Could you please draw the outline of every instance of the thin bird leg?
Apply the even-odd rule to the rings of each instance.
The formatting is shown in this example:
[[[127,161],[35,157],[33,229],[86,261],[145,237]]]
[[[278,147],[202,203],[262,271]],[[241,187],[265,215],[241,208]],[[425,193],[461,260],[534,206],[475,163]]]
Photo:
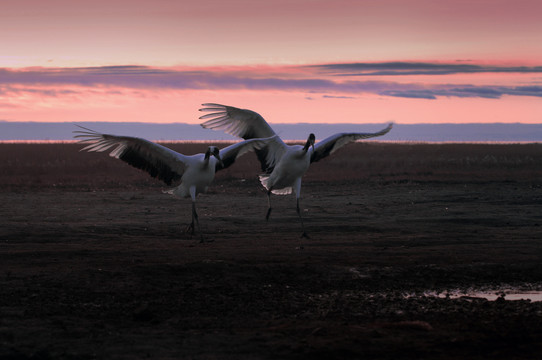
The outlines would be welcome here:
[[[308,234],[305,232],[303,220],[299,205],[300,201],[301,185],[301,179],[300,177],[295,180],[293,188],[296,195],[296,207],[297,213],[300,219],[302,228],[302,233],[301,237],[304,238],[309,238]]]
[[[299,202],[299,198],[297,198],[297,202],[296,207],[297,213],[300,219],[302,228],[302,233],[301,237],[304,238],[309,238],[309,237],[304,228],[304,225],[302,215],[300,209]]]
[[[271,191],[269,191],[267,192],[268,202],[268,209],[266,215],[266,220],[267,222],[269,218],[272,210],[271,205],[270,199]]]
[[[186,233],[190,233],[192,236],[194,233],[194,224],[192,221],[186,228]]]
[[[192,203],[192,216],[191,223],[187,226],[186,231],[186,232],[192,234],[190,235],[194,235],[195,233],[195,222],[197,221],[198,217],[195,207],[195,203],[193,201]]]
[[[190,225],[188,226],[187,231],[188,233],[189,231],[192,236],[195,232],[195,228],[194,224],[196,224],[197,228],[197,230],[200,234],[201,240],[200,238],[200,242],[204,242],[203,234],[202,234],[199,223],[198,215],[196,209],[196,190],[195,186],[191,186],[189,189],[190,196],[192,201],[192,220]]]
[[[194,230],[194,220],[195,222],[197,227],[197,231],[199,232],[201,239],[200,237],[200,242],[204,242],[203,233],[202,235],[201,229],[199,223],[198,215],[196,211],[196,205],[195,201],[193,202],[192,203],[192,222],[191,227],[192,225],[192,230]],[[192,231],[192,236],[194,233],[194,231]]]

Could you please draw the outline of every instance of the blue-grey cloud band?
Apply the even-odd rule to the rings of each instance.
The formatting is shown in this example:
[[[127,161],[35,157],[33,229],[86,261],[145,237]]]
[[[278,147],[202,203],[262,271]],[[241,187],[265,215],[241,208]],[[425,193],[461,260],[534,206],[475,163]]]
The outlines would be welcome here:
[[[488,73],[542,73],[542,66],[493,66],[469,64],[423,63],[425,62],[384,62],[380,63],[344,63],[317,65],[309,66],[320,71],[339,76],[394,76],[417,75],[440,75],[463,74]]]
[[[75,91],[68,89],[53,90],[41,87],[64,85],[91,87],[120,87],[138,89],[172,89],[185,90],[210,89],[239,90],[243,89],[258,90],[300,91],[310,94],[320,94],[327,98],[348,98],[363,94],[418,99],[436,99],[440,97],[499,99],[503,96],[521,96],[542,97],[542,86],[537,85],[542,80],[533,78],[532,84],[521,84],[506,86],[498,85],[450,84],[445,79],[439,84],[427,84],[415,80],[415,75],[430,75],[437,76],[464,73],[508,73],[537,74],[542,73],[542,67],[503,67],[457,64],[442,64],[391,62],[374,64],[366,63],[334,64],[300,66],[304,71],[303,77],[286,74],[274,75],[251,71],[189,70],[166,69],[143,66],[114,66],[75,68],[34,68],[18,70],[8,69],[0,69],[0,93],[5,95],[11,92],[38,92],[45,96],[60,96]],[[413,81],[408,83],[382,80],[357,80],[355,76],[368,76],[378,76],[388,79],[393,75],[413,75]]]

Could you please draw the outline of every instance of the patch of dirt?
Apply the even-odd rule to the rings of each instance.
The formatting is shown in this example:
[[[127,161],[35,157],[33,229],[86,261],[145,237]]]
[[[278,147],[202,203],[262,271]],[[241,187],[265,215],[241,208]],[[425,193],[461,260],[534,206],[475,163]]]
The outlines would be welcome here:
[[[384,359],[532,359],[542,354],[542,302],[425,297],[427,291],[445,292],[452,289],[516,287],[542,291],[542,184],[539,170],[530,168],[542,158],[541,147],[473,147],[429,145],[356,144],[311,168],[302,185],[302,210],[309,239],[302,239],[293,196],[272,198],[274,209],[269,222],[264,221],[268,202],[256,179],[258,168],[252,156],[218,176],[209,193],[199,197],[197,205],[205,244],[183,231],[190,220],[191,204],[162,193],[163,186],[146,175],[102,154],[77,153],[78,148],[70,144],[45,147],[29,145],[16,151],[0,145],[0,166],[9,171],[0,176],[0,359],[118,359],[151,358],[228,359],[336,359],[359,358]],[[352,159],[352,149],[368,156],[345,169],[345,159]]]

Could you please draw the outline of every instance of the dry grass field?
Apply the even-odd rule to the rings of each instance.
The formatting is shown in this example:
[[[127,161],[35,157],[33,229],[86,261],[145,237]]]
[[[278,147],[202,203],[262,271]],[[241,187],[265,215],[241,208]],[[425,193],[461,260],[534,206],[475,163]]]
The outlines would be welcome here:
[[[269,222],[265,222],[267,199],[256,178],[260,168],[253,153],[245,156],[228,169],[218,174],[209,192],[197,198],[202,233],[209,242],[203,243],[183,231],[190,220],[190,202],[162,193],[168,186],[102,153],[83,153],[78,144],[0,144],[0,359],[388,359],[532,359],[542,354],[542,301],[511,300],[501,295],[496,302],[470,296],[450,297],[445,294],[486,290],[496,292],[509,288],[525,291],[542,290],[542,144],[406,144],[366,142],[349,145],[330,157],[312,165],[302,184],[302,208],[309,239],[302,239],[293,196],[271,198],[275,206]],[[167,145],[183,153],[201,152],[206,145],[176,143]]]

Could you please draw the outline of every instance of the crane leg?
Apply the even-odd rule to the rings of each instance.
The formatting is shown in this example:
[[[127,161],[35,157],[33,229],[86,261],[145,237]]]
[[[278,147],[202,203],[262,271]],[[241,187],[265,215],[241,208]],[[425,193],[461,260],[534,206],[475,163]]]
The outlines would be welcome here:
[[[267,222],[269,218],[272,210],[270,199],[271,191],[269,191],[267,192],[268,202],[268,209],[266,215],[266,220]]]
[[[195,231],[195,227],[197,227],[197,230],[200,235],[200,242],[204,242],[204,240],[199,223],[198,215],[196,209],[196,189],[193,185],[189,190],[192,201],[192,220],[190,225],[188,226],[187,231],[188,233],[189,231],[191,235],[194,235]]]
[[[302,228],[302,233],[301,237],[304,238],[310,238],[308,234],[306,232],[304,228],[304,225],[302,215],[300,209],[299,202],[299,198],[297,198],[296,209],[298,215],[300,219]]]
[[[195,225],[197,225],[199,232],[199,226],[198,215],[196,211],[196,209],[195,202],[192,202],[192,217],[191,222],[188,226],[186,230],[186,232],[188,232],[192,235],[196,234],[195,233]]]

